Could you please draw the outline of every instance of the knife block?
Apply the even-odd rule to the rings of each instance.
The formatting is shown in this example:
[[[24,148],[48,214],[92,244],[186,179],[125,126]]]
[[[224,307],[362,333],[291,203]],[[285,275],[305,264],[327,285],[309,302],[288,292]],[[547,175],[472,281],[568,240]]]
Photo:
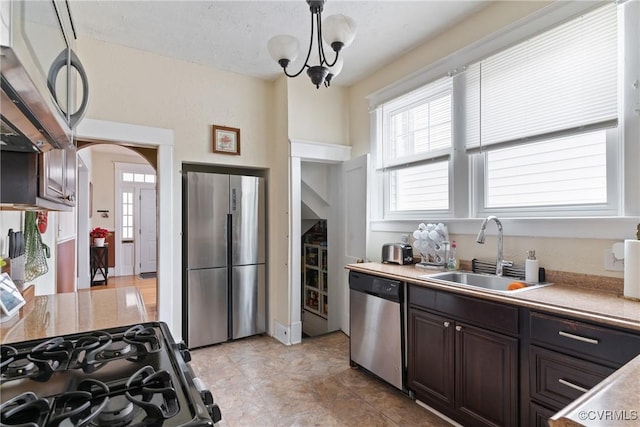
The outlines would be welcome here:
[[[9,264],[10,268],[10,276],[13,282],[14,282],[20,291],[24,285],[25,269],[25,254],[17,257],[8,259]]]

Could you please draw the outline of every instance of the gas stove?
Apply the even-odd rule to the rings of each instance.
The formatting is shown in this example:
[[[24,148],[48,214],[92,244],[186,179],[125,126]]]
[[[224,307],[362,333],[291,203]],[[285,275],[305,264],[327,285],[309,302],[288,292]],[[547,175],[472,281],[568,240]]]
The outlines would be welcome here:
[[[211,426],[221,419],[220,411],[211,394],[195,376],[188,363],[192,359],[185,345],[175,343],[165,322],[151,322],[137,325],[9,344],[0,346],[0,425],[37,427],[96,426],[126,427],[133,426]]]

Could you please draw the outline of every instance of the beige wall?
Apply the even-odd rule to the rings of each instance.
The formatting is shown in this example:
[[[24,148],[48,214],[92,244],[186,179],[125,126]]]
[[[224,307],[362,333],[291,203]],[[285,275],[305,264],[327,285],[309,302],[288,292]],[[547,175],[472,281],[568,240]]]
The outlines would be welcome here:
[[[288,90],[288,115],[289,135],[290,139],[299,140],[305,140],[317,142],[349,145],[349,123],[348,92],[346,88],[335,86],[328,88],[321,86],[318,90],[305,75],[287,80]]]
[[[182,199],[180,170],[183,162],[262,168],[268,169],[269,225],[269,249],[270,319],[277,319],[288,325],[288,282],[287,278],[288,230],[288,143],[286,129],[286,107],[286,93],[282,94],[282,82],[274,83],[206,67],[91,39],[80,39],[78,43],[79,54],[90,78],[91,100],[87,114],[88,118],[170,129],[174,131],[173,195],[175,205],[173,223],[174,229],[179,232],[182,224],[180,204]],[[241,128],[241,156],[213,154],[211,144],[211,124]],[[173,280],[165,286],[179,286],[181,278],[180,268],[175,268]],[[181,257],[179,236],[174,236],[174,254],[177,260]],[[180,301],[173,301],[174,306],[181,307]]]
[[[496,2],[454,27],[415,49],[351,87],[349,91],[350,140],[353,148],[352,156],[358,156],[370,152],[370,120],[368,108],[367,96],[388,86],[471,44],[549,4],[550,2],[501,2]],[[623,273],[604,271],[604,250],[610,247],[616,241],[602,239],[562,238],[564,239],[505,236],[505,258],[523,264],[528,249],[535,249],[541,266],[553,270],[601,275],[623,278]],[[460,259],[480,258],[485,259],[493,259],[496,255],[496,238],[488,236],[485,245],[475,244],[475,235],[459,235],[451,237],[457,240]],[[401,234],[411,234],[417,227],[419,220],[414,225],[410,227],[404,232],[371,232],[369,238],[367,256],[372,260],[380,260],[381,244],[400,241]]]
[[[148,164],[148,162],[137,153],[123,147],[118,150],[120,152],[108,153],[100,152],[90,147],[80,149],[91,151],[92,166],[90,170],[90,181],[93,185],[93,201],[92,205],[93,211],[90,220],[90,228],[101,227],[110,230],[115,230],[115,162],[129,163]],[[101,213],[97,212],[99,210],[109,210],[108,218],[103,218]]]
[[[264,108],[270,112],[271,126],[268,133],[270,137],[268,162],[271,166],[269,173],[268,216],[269,270],[269,317],[271,334],[275,333],[274,320],[284,326],[291,325],[291,316],[289,310],[290,303],[288,258],[289,250],[288,236],[289,232],[289,172],[288,161],[289,153],[288,124],[288,111],[287,102],[288,92],[287,79],[283,76],[270,85],[269,97]]]

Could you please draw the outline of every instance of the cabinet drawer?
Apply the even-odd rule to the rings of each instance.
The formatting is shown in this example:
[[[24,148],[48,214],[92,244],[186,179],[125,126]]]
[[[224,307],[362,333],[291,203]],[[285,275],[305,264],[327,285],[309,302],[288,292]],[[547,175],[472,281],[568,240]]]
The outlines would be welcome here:
[[[421,308],[434,309],[435,307],[435,298],[436,292],[432,289],[422,287],[413,285],[409,285],[409,293],[408,300],[409,304],[415,305]]]
[[[585,392],[613,373],[614,369],[558,353],[534,346],[530,346],[530,377],[531,397],[544,403],[555,409],[560,409],[579,397]]]
[[[640,336],[615,330],[592,325],[578,321],[560,318],[539,313],[534,312],[530,313],[531,341],[550,346],[554,349],[562,349],[584,358],[595,361],[609,364],[618,367],[626,363],[640,353]]]
[[[519,330],[519,325],[518,308],[476,298],[457,295],[445,292],[437,292],[436,296],[435,309],[439,311],[455,317],[458,320],[462,320],[475,326],[482,327],[496,331],[511,334],[518,334]]]

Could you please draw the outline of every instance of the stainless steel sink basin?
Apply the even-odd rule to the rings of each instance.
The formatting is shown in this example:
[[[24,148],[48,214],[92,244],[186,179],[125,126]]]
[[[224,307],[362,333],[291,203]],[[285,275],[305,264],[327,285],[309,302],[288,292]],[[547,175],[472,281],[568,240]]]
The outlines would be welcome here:
[[[544,287],[553,284],[548,282],[538,283],[527,282],[510,277],[503,277],[492,275],[460,271],[446,272],[428,275],[419,276],[419,278],[446,282],[449,284],[458,285],[466,287],[477,288],[500,293],[511,294]],[[522,283],[525,287],[513,290],[508,289],[509,285],[514,282]]]

